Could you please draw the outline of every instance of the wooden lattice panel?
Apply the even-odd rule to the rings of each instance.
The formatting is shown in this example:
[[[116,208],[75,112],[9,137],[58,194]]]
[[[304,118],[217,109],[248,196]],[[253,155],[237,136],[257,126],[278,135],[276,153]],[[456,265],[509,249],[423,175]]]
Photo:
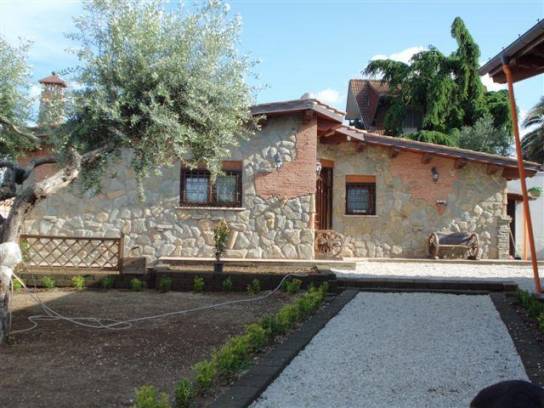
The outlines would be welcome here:
[[[123,237],[117,238],[83,237],[47,236],[37,235],[21,235],[20,241],[23,254],[24,262],[28,267],[46,267],[100,269],[120,270],[123,253]]]

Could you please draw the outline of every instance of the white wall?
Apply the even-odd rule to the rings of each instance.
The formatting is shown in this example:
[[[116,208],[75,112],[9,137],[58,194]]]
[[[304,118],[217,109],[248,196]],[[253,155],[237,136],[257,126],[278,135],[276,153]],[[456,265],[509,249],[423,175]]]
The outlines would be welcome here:
[[[538,259],[544,259],[544,194],[535,200],[530,200],[530,208],[533,224],[533,228],[535,239],[535,243]],[[524,227],[523,206],[520,201],[516,206],[516,232],[515,237],[517,253],[523,257],[524,249]],[[544,189],[544,172],[539,172],[533,177],[527,179],[527,184],[528,188],[535,187],[540,187]],[[521,188],[519,180],[508,181],[508,193],[521,193]],[[527,253],[530,258],[530,252],[527,240]]]

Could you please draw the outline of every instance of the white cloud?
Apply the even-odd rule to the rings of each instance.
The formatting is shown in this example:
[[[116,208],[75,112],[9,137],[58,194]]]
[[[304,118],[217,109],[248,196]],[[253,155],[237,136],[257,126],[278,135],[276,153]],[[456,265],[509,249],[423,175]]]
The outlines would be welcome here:
[[[381,54],[375,55],[369,59],[372,61],[380,59],[389,59],[406,63],[409,63],[412,56],[422,51],[428,50],[427,48],[422,46],[414,46],[405,49],[399,52],[393,53],[389,55]]]
[[[487,91],[497,91],[499,90],[506,89],[506,85],[493,82],[492,78],[487,74],[485,75],[480,77],[483,85],[486,87]]]
[[[329,88],[316,92],[310,92],[310,97],[317,99],[323,103],[335,106],[339,103],[344,102],[341,93],[336,90]]]

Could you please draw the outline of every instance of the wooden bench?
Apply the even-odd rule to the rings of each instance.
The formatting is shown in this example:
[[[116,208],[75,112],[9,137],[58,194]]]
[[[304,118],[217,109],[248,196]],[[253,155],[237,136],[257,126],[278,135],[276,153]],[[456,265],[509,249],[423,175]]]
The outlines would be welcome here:
[[[432,232],[428,239],[428,244],[429,254],[431,258],[437,259],[441,258],[440,251],[446,249],[463,249],[465,258],[475,260],[479,257],[479,241],[477,233],[468,233],[460,232],[450,233]]]

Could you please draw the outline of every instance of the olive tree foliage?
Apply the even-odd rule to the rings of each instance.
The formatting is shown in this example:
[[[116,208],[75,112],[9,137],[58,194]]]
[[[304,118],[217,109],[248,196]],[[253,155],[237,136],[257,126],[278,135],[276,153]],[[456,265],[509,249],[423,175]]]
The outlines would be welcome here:
[[[252,61],[237,51],[240,22],[238,18],[231,18],[225,5],[219,0],[210,1],[195,8],[178,7],[174,9],[160,0],[91,0],[85,3],[83,15],[75,20],[76,31],[68,36],[79,46],[74,50],[79,60],[79,65],[66,71],[78,85],[66,104],[65,121],[59,127],[25,128],[26,97],[23,91],[28,72],[23,50],[5,45],[0,49],[0,61],[13,60],[11,71],[4,75],[4,63],[0,69],[0,88],[10,91],[5,101],[0,98],[0,137],[2,154],[14,157],[45,149],[53,155],[32,162],[24,169],[8,159],[0,164],[20,175],[0,199],[16,198],[10,214],[2,225],[2,240],[14,240],[20,231],[22,220],[40,200],[79,179],[85,188],[99,189],[101,177],[110,162],[119,158],[120,149],[127,148],[133,151],[131,164],[139,181],[162,166],[184,159],[191,165],[206,164],[213,175],[219,173],[221,160],[229,156],[229,149],[254,132],[256,124],[249,110],[254,90],[245,83],[253,65]],[[46,163],[56,163],[59,170],[52,176],[23,188],[13,186],[29,178],[36,167]]]
[[[460,144],[459,132],[462,128],[475,126],[477,122],[489,114],[493,119],[494,127],[501,130],[501,137],[504,132],[511,133],[511,123],[506,92],[487,92],[478,74],[480,51],[461,18],[457,17],[452,23],[451,34],[457,43],[457,49],[449,55],[445,55],[433,46],[414,55],[409,63],[390,60],[375,60],[370,62],[364,70],[365,74],[381,76],[383,81],[389,83],[390,95],[387,101],[389,107],[384,118],[386,134],[397,136],[403,135],[403,123],[407,115],[417,115],[421,120],[418,132],[405,136],[422,141],[456,146]],[[491,153],[500,153],[500,149],[491,151]]]

